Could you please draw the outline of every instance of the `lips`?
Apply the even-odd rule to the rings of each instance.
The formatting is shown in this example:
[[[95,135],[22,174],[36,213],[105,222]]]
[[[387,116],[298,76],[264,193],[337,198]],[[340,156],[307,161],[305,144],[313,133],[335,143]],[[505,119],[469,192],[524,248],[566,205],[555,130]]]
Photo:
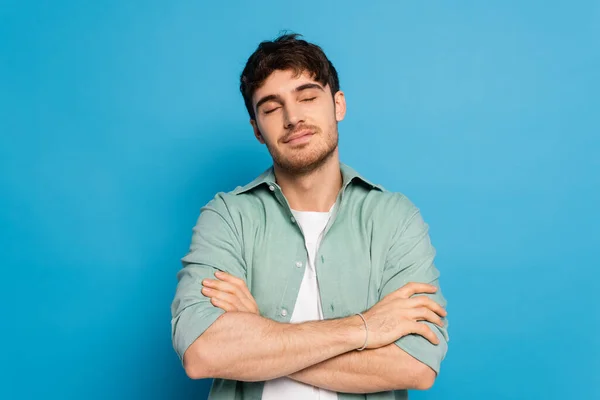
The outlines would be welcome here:
[[[312,135],[315,133],[311,130],[309,129],[305,129],[303,130],[298,132],[292,135],[284,141],[284,143],[288,143],[294,140],[304,137],[305,136]]]

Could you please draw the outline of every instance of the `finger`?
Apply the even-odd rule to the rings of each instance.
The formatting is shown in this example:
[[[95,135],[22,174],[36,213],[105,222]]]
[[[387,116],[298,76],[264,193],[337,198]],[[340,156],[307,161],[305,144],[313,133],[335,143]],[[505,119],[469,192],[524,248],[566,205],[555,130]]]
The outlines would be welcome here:
[[[218,270],[215,274],[216,277],[226,282],[228,282],[241,289],[244,294],[249,299],[253,301],[254,300],[244,280],[227,273]]]
[[[215,276],[219,279],[224,281],[229,282],[239,287],[244,286],[246,285],[244,280],[241,279],[231,274],[221,271],[215,271]]]
[[[210,298],[213,304],[223,304],[227,306],[227,311],[233,311],[248,312],[260,315],[259,312],[258,307],[255,303],[251,304],[247,304],[236,297],[230,297],[229,294],[208,288],[204,288],[202,291],[204,295]]]
[[[411,310],[411,314],[413,318],[417,321],[427,321],[435,324],[442,328],[445,326],[442,320],[439,315],[429,309],[425,307],[419,307]]]
[[[432,299],[426,296],[417,296],[408,300],[411,307],[426,307],[428,308],[437,314],[443,317],[447,317],[447,311],[439,304]]]
[[[428,340],[433,344],[435,345],[439,344],[439,340],[437,336],[435,334],[429,327],[429,326],[424,323],[420,322],[414,322],[412,327],[411,328],[411,332],[422,336]]]
[[[241,301],[238,296],[225,292],[218,290],[204,287],[202,290],[202,292],[205,296],[223,301],[232,305],[237,308],[238,311],[248,311],[246,306]]]
[[[204,279],[202,283],[206,287],[217,290],[236,295],[239,291],[239,289],[231,283],[224,281],[218,280]]]
[[[231,304],[219,299],[215,298],[211,298],[211,302],[214,306],[222,309],[227,312],[229,312],[238,311],[235,306],[231,305]]]
[[[239,287],[230,282],[219,280],[204,279],[202,282],[204,286],[210,289],[213,289],[234,295],[243,303],[245,307],[251,310],[256,307],[254,299],[252,298],[249,299]]]
[[[401,298],[409,298],[417,293],[434,293],[438,290],[436,286],[424,283],[410,282],[402,287],[396,291]]]

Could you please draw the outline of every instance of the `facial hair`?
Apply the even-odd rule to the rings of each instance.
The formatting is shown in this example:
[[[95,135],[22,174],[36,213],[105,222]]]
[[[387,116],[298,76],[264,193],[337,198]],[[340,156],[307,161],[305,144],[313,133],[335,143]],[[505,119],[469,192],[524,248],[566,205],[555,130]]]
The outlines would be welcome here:
[[[336,123],[329,127],[325,135],[320,128],[316,127],[315,132],[310,142],[305,145],[292,148],[285,148],[285,152],[268,142],[265,143],[272,158],[274,165],[292,175],[302,175],[314,171],[326,163],[334,153],[338,146],[339,137]]]

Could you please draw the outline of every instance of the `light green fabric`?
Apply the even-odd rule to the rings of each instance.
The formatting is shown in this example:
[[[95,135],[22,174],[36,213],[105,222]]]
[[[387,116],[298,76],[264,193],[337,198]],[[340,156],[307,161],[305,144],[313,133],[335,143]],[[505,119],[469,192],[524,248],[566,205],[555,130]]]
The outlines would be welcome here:
[[[308,257],[302,232],[294,219],[288,203],[276,181],[272,167],[250,183],[227,193],[219,193],[202,209],[193,232],[189,253],[182,259],[183,267],[177,274],[178,284],[172,307],[172,341],[177,354],[182,358],[185,351],[224,311],[213,306],[201,292],[203,278],[214,278],[215,271],[221,270],[244,279],[257,303],[262,316],[283,323],[290,322]],[[434,265],[435,250],[430,242],[427,225],[415,205],[404,195],[388,191],[368,181],[347,165],[340,163],[343,184],[315,260],[324,316],[328,319],[345,317],[369,309],[384,296],[410,282],[424,282],[439,286],[439,272]],[[409,335],[395,342],[402,349],[438,372],[447,351],[447,321],[444,330],[427,322],[440,339],[440,345],[434,345],[419,335]],[[260,399],[264,382],[253,383],[214,379],[209,399]],[[407,391],[402,390],[362,395],[339,393],[339,400],[360,399],[406,399]],[[445,308],[446,302],[439,288],[437,293],[429,296]]]

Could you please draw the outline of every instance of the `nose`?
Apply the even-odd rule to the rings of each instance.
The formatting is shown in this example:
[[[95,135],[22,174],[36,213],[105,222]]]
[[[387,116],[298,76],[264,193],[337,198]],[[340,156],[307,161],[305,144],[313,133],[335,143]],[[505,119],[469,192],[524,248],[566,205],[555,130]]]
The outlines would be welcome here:
[[[301,111],[301,107],[297,105],[292,103],[293,104],[287,104],[284,108],[284,124],[286,129],[290,129],[302,122],[304,122],[304,118]]]

